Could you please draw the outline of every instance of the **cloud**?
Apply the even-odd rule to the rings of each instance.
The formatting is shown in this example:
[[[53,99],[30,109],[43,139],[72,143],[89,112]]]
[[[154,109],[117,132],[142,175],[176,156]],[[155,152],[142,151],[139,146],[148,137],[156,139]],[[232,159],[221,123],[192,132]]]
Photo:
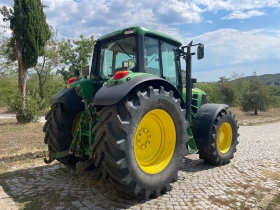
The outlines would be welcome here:
[[[193,0],[193,4],[194,3],[198,5],[202,5],[205,7],[204,11],[209,11],[216,12],[220,10],[234,11],[237,10],[241,11],[246,10],[250,10],[263,8],[274,7],[279,7],[280,5],[280,1],[278,0],[245,0],[247,1],[241,0]]]
[[[212,20],[208,20],[204,22],[206,22],[212,24],[213,24],[213,21]]]
[[[168,0],[164,1],[156,0],[153,1],[149,0],[136,1],[132,0],[116,0],[112,1],[104,0],[43,0],[44,5],[48,5],[44,10],[47,15],[47,20],[54,28],[58,30],[59,39],[65,37],[77,38],[81,33],[85,36],[96,35],[96,38],[115,30],[134,25],[139,25],[157,30],[161,30],[179,39],[185,36],[182,32],[177,29],[183,24],[206,22],[212,24],[211,20],[203,21],[203,16],[205,12],[214,12],[222,10],[231,11],[224,19],[242,18],[242,19],[256,16],[265,15],[261,9],[269,7],[276,7],[280,5],[279,0],[265,0],[261,1],[257,0],[188,0]],[[0,0],[0,4],[11,5],[13,1],[7,0]]]
[[[231,19],[245,19],[258,16],[262,16],[266,14],[265,13],[261,11],[255,10],[252,10],[244,12],[242,11],[234,11],[228,15],[224,16],[226,17],[220,18],[224,20]]]
[[[158,9],[154,11],[156,15],[158,15],[160,20],[167,24],[172,24],[191,23],[197,23],[202,21],[202,19],[200,15],[202,13],[202,9],[201,9],[195,4],[183,3],[185,2],[174,0],[170,0],[166,1],[162,1],[158,6]]]
[[[203,43],[205,46],[205,56],[203,60],[197,61],[194,56],[193,63],[194,72],[200,75],[202,74],[198,72],[203,72],[207,75],[210,74],[210,70],[213,74],[217,71],[224,71],[228,68],[235,69],[243,66],[243,70],[250,73],[254,71],[255,66],[260,65],[265,66],[265,65],[269,66],[270,63],[278,63],[277,71],[279,71],[280,61],[280,30],[270,30],[264,29],[243,31],[227,28],[225,29],[221,29],[214,31],[205,33],[194,37],[190,37],[183,42],[186,43],[193,39],[195,43]],[[272,71],[275,69],[264,68],[264,71]],[[224,74],[228,74],[225,71]],[[209,73],[205,73],[209,71]]]
[[[270,74],[274,74],[279,73],[279,62],[274,62],[276,63],[271,63],[253,64],[249,66],[247,65],[243,65],[231,67],[227,67],[223,68],[209,70],[207,71],[193,72],[193,77],[198,79],[198,82],[215,82],[219,80],[219,77],[225,76],[226,77],[231,77],[234,72],[239,74],[243,74],[245,76],[249,76],[253,75],[253,72],[256,72],[257,75]]]
[[[136,2],[132,0],[116,0],[112,1],[102,0],[78,0],[80,1],[64,0],[57,1],[51,0],[45,0],[44,3],[49,6],[45,10],[49,23],[59,30],[60,37],[77,37],[82,33],[86,36],[91,34],[102,35],[118,29],[134,25],[139,25],[157,30],[164,29],[165,32],[178,38],[181,36],[175,29],[175,25],[189,23],[197,23],[202,21],[201,13],[203,12],[196,4],[190,3],[186,3],[177,0],[157,1],[144,0],[140,2]]]

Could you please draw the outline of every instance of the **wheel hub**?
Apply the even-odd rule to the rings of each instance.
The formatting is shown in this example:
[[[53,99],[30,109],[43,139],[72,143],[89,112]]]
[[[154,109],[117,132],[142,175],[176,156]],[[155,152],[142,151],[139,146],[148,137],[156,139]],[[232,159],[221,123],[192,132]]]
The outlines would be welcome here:
[[[138,134],[137,146],[141,149],[144,149],[151,144],[151,140],[152,136],[149,129],[147,128],[143,128],[145,129],[141,129]]]

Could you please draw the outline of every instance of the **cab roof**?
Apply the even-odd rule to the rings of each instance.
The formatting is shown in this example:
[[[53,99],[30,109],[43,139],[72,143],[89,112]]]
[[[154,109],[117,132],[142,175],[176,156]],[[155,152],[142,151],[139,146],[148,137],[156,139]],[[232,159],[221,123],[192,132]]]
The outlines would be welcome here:
[[[125,32],[126,31],[133,30],[133,28],[136,32],[137,33],[143,35],[152,35],[157,37],[161,37],[165,39],[175,43],[180,46],[183,44],[177,39],[168,35],[161,33],[157,31],[152,30],[139,26],[133,26],[131,27],[130,27],[119,30],[113,32],[103,36],[98,39],[101,41],[114,36],[119,35]]]

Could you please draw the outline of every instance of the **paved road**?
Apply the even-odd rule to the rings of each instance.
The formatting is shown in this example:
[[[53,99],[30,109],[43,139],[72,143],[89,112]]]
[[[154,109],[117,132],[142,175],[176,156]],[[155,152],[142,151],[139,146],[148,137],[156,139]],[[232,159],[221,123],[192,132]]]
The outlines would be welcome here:
[[[54,164],[46,167],[43,163],[33,168],[26,169],[21,176],[10,174],[5,180],[6,191],[10,196],[14,196],[17,201],[33,201],[29,204],[38,205],[37,209],[77,209],[81,210],[92,209],[252,209],[257,207],[256,205],[265,195],[275,191],[280,191],[280,185],[274,180],[264,175],[280,172],[280,123],[274,123],[265,125],[253,126],[243,126],[239,129],[240,134],[238,149],[234,159],[230,164],[220,167],[216,167],[206,164],[195,155],[190,155],[184,159],[184,168],[179,173],[179,177],[178,181],[172,184],[172,190],[166,194],[156,199],[144,200],[129,197],[120,193],[110,184],[99,178],[99,173],[95,171],[82,174],[78,174],[72,173],[66,168],[60,164]],[[0,209],[8,209],[1,204],[4,196],[0,194]]]

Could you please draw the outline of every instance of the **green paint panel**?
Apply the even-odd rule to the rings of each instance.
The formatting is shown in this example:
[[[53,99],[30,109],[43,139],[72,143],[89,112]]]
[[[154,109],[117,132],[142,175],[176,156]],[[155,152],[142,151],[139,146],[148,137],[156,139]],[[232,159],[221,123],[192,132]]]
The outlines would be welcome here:
[[[195,153],[197,152],[197,148],[192,132],[190,125],[187,129],[187,133],[190,137],[190,139],[188,143],[188,150],[190,154]]]
[[[143,35],[150,35],[159,36],[169,40],[175,42],[180,46],[182,45],[181,41],[180,41],[177,39],[168,35],[161,33],[157,31],[151,30],[143,27],[137,26],[133,26],[131,27],[125,28],[121,30],[118,30],[103,36],[100,38],[98,39],[101,41],[108,38],[115,36],[120,35],[126,31],[135,29],[136,33]]]
[[[195,118],[197,113],[201,106],[202,100],[202,96],[207,94],[205,92],[197,88],[193,88],[192,91],[192,106],[196,111],[196,112],[195,114],[192,110],[192,117]],[[184,88],[182,92],[182,94],[184,102],[186,102],[186,89]],[[194,101],[197,101],[195,105],[194,102]]]
[[[122,78],[117,80],[116,81],[113,77],[109,79],[106,83],[106,86],[109,86],[118,85],[126,82],[129,81],[134,78],[145,75],[149,75],[153,76],[155,75],[144,73],[142,73],[129,71],[129,74]]]
[[[90,78],[88,79],[83,79],[79,78],[77,81],[70,84],[69,87],[72,88],[77,87],[75,86],[80,85],[83,90],[84,96],[85,94],[86,99],[91,100],[94,95],[95,95],[96,91],[94,90],[94,86],[93,84],[95,80]]]

